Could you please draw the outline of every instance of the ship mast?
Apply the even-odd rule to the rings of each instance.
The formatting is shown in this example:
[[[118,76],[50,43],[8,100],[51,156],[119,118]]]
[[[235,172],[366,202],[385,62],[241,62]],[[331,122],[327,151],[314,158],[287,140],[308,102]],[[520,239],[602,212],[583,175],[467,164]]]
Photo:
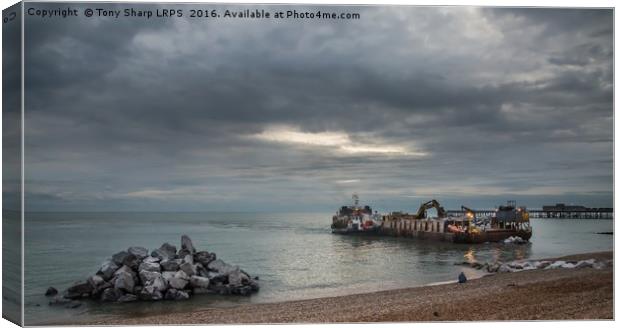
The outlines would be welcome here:
[[[352,196],[352,198],[354,202],[354,206],[357,210],[359,203],[359,197],[355,192]]]

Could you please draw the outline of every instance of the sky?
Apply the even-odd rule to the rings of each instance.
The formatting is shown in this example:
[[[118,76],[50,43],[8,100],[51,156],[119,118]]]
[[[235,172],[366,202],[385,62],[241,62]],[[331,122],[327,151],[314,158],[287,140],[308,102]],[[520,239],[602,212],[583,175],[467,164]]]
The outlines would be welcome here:
[[[611,10],[448,7],[367,6],[363,7],[313,7],[308,9],[360,13],[360,20],[311,20],[173,19],[49,18],[25,17],[25,115],[26,209],[33,211],[292,211],[335,212],[339,206],[351,203],[351,194],[358,193],[362,202],[382,211],[415,210],[422,202],[435,198],[447,208],[492,208],[513,199],[531,209],[560,202],[596,207],[613,207],[613,14]],[[128,9],[128,4],[97,4],[103,8]],[[56,9],[55,4],[26,4],[40,8]],[[208,5],[221,11],[244,7]],[[250,6],[274,11],[291,8]],[[136,9],[167,8],[135,4]]]

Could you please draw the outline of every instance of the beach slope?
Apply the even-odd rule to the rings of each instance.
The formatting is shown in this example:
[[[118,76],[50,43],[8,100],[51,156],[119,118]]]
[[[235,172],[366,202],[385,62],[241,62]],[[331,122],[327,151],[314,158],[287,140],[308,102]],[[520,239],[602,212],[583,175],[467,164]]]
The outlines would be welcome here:
[[[446,321],[491,320],[551,320],[584,319],[613,319],[613,270],[610,266],[600,270],[590,268],[539,270],[495,274],[461,284],[454,283],[343,296],[276,303],[243,305],[231,308],[207,308],[198,311],[110,320],[93,324],[222,324],[245,323],[300,323]],[[575,260],[594,258],[612,260],[612,252],[569,256],[562,259]]]

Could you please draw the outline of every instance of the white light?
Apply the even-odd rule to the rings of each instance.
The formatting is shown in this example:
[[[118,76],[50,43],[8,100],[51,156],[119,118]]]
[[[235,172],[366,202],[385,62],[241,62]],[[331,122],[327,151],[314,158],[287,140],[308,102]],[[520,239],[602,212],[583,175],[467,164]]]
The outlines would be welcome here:
[[[265,141],[287,144],[303,146],[326,147],[331,148],[339,153],[352,154],[380,154],[406,156],[426,156],[427,153],[416,151],[411,151],[407,147],[400,145],[389,144],[380,140],[376,140],[371,144],[352,140],[350,136],[343,132],[303,132],[296,128],[287,126],[273,126],[260,133],[252,135],[253,138]]]

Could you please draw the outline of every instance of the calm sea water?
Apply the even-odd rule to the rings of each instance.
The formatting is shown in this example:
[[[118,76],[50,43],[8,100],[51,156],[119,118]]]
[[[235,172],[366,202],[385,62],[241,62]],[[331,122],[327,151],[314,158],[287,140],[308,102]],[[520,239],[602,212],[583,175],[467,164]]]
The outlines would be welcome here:
[[[25,302],[26,324],[72,322],[114,316],[137,316],[163,312],[190,311],[198,308],[231,306],[244,303],[256,303],[339,295],[361,292],[422,285],[455,280],[459,272],[464,271],[469,278],[480,275],[478,271],[453,265],[455,261],[471,260],[486,261],[552,257],[577,253],[613,250],[613,236],[596,234],[613,230],[613,220],[532,219],[534,233],[530,245],[507,245],[496,243],[477,245],[462,245],[382,237],[332,235],[329,228],[331,214],[269,213],[28,213],[26,217],[25,246]],[[227,297],[216,295],[201,295],[184,302],[133,303],[120,305],[89,302],[76,310],[48,306],[44,291],[51,285],[62,291],[75,281],[84,279],[97,271],[100,263],[114,253],[132,246],[142,246],[153,250],[165,242],[171,242],[179,247],[181,234],[189,235],[198,249],[216,252],[218,257],[229,263],[238,265],[253,275],[260,276],[261,291],[250,297]]]

